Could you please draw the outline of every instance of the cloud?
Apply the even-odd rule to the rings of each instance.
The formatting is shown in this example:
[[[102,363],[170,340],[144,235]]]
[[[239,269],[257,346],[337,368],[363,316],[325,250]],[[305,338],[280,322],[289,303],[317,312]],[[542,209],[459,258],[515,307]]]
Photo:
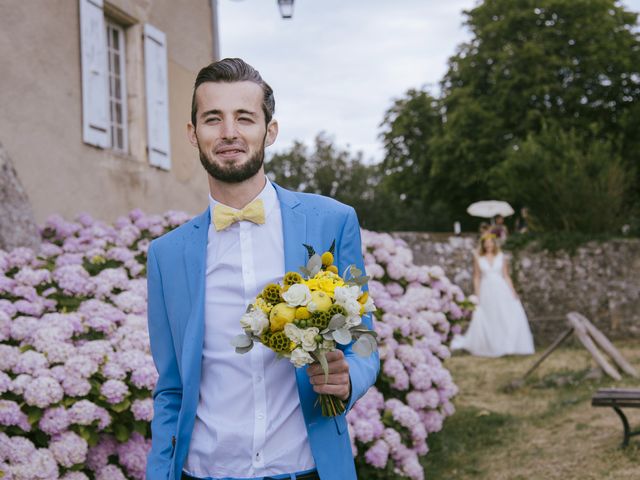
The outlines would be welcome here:
[[[463,10],[473,9],[478,0],[405,0],[401,1],[379,0],[356,1],[334,0],[295,0],[293,20],[281,20],[275,0],[219,0],[220,38],[222,56],[240,56],[257,68],[274,89],[277,104],[276,115],[280,123],[280,136],[273,148],[277,150],[287,149],[296,138],[310,145],[318,132],[325,131],[333,136],[340,146],[349,145],[353,151],[363,150],[365,158],[382,159],[382,146],[378,138],[380,124],[387,109],[410,88],[420,88],[426,85],[434,94],[440,90],[438,84],[445,73],[449,57],[454,54],[458,45],[471,37],[464,25]],[[640,7],[640,0],[625,0],[624,4],[637,11]]]

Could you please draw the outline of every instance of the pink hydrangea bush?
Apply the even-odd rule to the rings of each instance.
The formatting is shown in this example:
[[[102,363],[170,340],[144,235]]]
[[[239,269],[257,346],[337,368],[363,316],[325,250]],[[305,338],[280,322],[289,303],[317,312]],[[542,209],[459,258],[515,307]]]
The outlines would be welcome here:
[[[56,216],[49,219],[42,230],[43,244],[39,254],[22,247],[0,255],[0,478],[18,480],[37,479],[94,480],[143,479],[150,438],[149,422],[153,414],[151,394],[158,377],[150,354],[146,317],[146,253],[150,240],[184,222],[189,216],[172,212],[159,216],[147,216],[139,211],[134,211],[111,226],[82,215],[73,223]]]
[[[414,265],[411,251],[404,242],[385,234],[363,231],[363,249],[370,290],[378,308],[375,328],[379,335],[381,366],[381,372],[376,384],[354,407],[347,417],[351,435],[353,449],[360,477],[370,479],[409,478],[415,480],[426,478],[419,459],[428,452],[427,438],[429,434],[440,430],[445,418],[455,412],[451,401],[458,389],[442,362],[450,356],[448,346],[453,334],[458,333],[461,324],[469,318],[473,304],[464,294],[460,288],[449,281],[441,268]]]
[[[109,225],[82,214],[72,223],[54,215],[42,228],[43,245],[39,253],[23,248],[0,253],[0,478],[17,480],[38,479],[93,480],[143,479],[150,438],[149,422],[153,415],[151,393],[158,378],[150,356],[146,317],[146,253],[150,240],[187,221],[188,215],[177,212],[149,216],[137,210]],[[416,267],[407,246],[389,236],[363,231],[363,247],[372,293],[378,306],[377,319],[382,365],[381,375],[375,387],[355,405],[348,418],[361,479],[424,478],[418,457],[427,453],[427,434],[440,430],[444,418],[454,412],[451,400],[457,390],[442,362],[449,354],[447,345],[457,326],[469,315],[469,303],[459,288],[451,284],[438,267]]]

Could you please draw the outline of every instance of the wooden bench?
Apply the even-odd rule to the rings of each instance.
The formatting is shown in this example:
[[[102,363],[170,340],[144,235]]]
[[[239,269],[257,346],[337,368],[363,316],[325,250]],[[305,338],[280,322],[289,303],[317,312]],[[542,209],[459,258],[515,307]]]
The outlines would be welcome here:
[[[622,421],[624,432],[622,447],[628,446],[630,437],[640,434],[640,430],[631,431],[627,418],[621,408],[640,408],[640,389],[600,389],[592,396],[592,406],[597,407],[611,407],[618,415]]]

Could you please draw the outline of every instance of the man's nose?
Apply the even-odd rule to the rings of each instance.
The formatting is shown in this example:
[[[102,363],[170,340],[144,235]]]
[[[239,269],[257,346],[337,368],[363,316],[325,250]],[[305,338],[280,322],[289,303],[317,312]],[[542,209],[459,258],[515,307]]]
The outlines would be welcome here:
[[[224,121],[222,125],[222,132],[221,132],[224,139],[234,139],[238,137],[236,126],[234,121]]]

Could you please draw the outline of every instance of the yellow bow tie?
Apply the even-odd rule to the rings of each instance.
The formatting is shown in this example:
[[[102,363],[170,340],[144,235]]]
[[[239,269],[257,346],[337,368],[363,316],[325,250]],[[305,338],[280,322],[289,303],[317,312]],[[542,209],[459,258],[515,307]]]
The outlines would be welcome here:
[[[258,224],[265,224],[265,217],[263,201],[260,199],[256,199],[241,210],[237,210],[219,203],[215,205],[213,215],[213,223],[217,231],[224,230],[234,223],[242,220],[246,220]]]

